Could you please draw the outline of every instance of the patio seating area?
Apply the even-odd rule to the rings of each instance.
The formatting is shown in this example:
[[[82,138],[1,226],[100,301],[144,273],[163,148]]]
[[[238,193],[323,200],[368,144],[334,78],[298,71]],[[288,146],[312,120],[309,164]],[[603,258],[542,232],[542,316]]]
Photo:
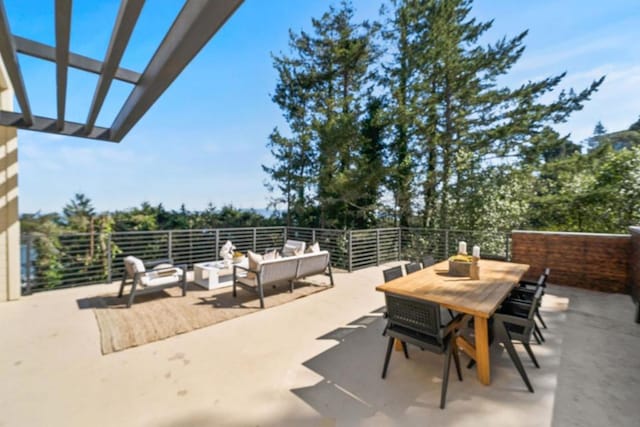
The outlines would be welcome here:
[[[79,309],[78,300],[117,291],[119,282],[40,293],[4,305],[0,311],[0,332],[5,350],[0,356],[0,370],[4,385],[0,399],[0,425],[76,425],[207,426],[211,425],[312,426],[353,425],[479,425],[636,426],[640,411],[635,400],[640,386],[640,330],[632,321],[635,307],[628,295],[603,293],[548,284],[540,311],[547,324],[543,345],[532,344],[541,369],[534,368],[520,344],[516,345],[536,392],[529,393],[505,352],[496,344],[491,349],[491,385],[484,387],[466,366],[468,359],[462,355],[463,381],[450,380],[445,411],[439,408],[443,356],[426,352],[412,351],[409,361],[394,354],[384,381],[380,377],[387,341],[382,335],[384,295],[373,288],[383,282],[382,271],[402,263],[392,262],[351,272],[334,271],[335,286],[317,294],[152,343],[102,356],[100,349],[100,335],[93,311]]]

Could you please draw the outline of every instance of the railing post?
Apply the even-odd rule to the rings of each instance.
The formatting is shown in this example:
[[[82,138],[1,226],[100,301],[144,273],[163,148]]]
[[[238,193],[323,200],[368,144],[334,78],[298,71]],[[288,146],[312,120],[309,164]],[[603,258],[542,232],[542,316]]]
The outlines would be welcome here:
[[[448,229],[443,231],[445,231],[445,250],[444,259],[448,259],[449,257],[449,231]]]
[[[31,258],[32,242],[33,236],[29,233],[26,243],[26,264],[25,268],[26,280],[26,294],[29,295],[32,293],[31,276]]]
[[[257,230],[254,226],[253,231],[253,252],[256,253],[257,253],[256,244],[257,246]]]
[[[107,250],[107,283],[112,283],[112,245],[111,234],[110,232],[107,236],[107,246],[106,244]]]
[[[352,273],[352,230],[349,230],[348,233],[348,271]]]
[[[174,231],[170,230],[168,232],[168,258],[173,259],[172,242],[173,232]]]
[[[401,260],[402,252],[402,227],[398,227],[398,243],[397,256],[397,260],[399,261]]]
[[[312,230],[312,242],[310,243],[315,243],[316,241],[316,231],[314,227]]]
[[[376,229],[376,265],[379,266],[380,264],[380,230],[378,229]]]
[[[218,261],[219,251],[219,229],[216,229],[215,232],[215,237],[214,260]]]
[[[288,236],[288,228],[289,227],[285,226],[283,228],[283,246],[286,241]]]

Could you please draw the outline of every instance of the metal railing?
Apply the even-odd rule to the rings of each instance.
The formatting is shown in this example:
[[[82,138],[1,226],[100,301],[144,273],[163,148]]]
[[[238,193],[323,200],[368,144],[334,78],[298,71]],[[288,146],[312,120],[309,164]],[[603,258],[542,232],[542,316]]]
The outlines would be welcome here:
[[[361,230],[345,230],[293,227],[261,227],[257,228],[233,228],[182,230],[142,231],[103,233],[72,233],[50,236],[39,234],[23,234],[21,253],[23,293],[45,290],[109,282],[119,279],[123,273],[123,257],[133,255],[143,259],[172,258],[175,263],[186,264],[191,268],[195,263],[218,260],[220,247],[228,240],[232,241],[238,251],[264,252],[267,248],[281,247],[287,239],[318,242],[321,248],[330,251],[333,266],[350,271],[376,265],[395,260],[419,260],[424,254],[431,254],[437,259],[444,259],[455,253],[458,241],[465,240],[469,247],[477,244],[482,247],[482,257],[508,260],[510,256],[510,233],[455,230],[431,230],[416,228],[385,228]]]

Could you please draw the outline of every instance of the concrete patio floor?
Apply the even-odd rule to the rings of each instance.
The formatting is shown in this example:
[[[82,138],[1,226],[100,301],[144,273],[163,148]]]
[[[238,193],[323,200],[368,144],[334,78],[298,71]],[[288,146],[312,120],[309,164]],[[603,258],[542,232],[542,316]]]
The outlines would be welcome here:
[[[99,285],[37,294],[0,305],[0,426],[350,426],[479,425],[518,426],[636,426],[640,417],[640,326],[633,323],[633,306],[629,297],[550,285],[542,311],[549,328],[543,331],[548,342],[533,347],[542,369],[535,369],[520,346],[516,346],[537,392],[529,394],[506,354],[496,345],[492,351],[492,385],[483,387],[476,378],[475,371],[463,368],[464,382],[451,375],[446,410],[438,409],[443,357],[410,347],[410,360],[394,352],[386,381],[379,378],[387,339],[380,336],[385,324],[379,312],[385,301],[373,288],[383,280],[381,270],[398,263],[335,275],[336,287],[321,293],[158,342],[103,356],[100,351],[99,331],[92,311],[78,309],[77,299],[114,291],[117,285]]]

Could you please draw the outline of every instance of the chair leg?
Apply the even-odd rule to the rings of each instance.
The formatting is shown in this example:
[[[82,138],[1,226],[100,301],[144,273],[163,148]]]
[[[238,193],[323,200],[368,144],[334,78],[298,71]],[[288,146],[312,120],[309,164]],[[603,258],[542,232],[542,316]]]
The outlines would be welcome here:
[[[536,309],[535,314],[537,318],[538,318],[542,325],[544,329],[547,329],[547,326],[542,317],[539,311],[539,309]]]
[[[542,342],[539,337],[536,329],[534,328],[533,334],[534,338],[539,346],[540,344],[541,346]]]
[[[126,269],[123,274],[123,277],[121,283],[120,289],[118,294],[118,298],[121,298],[123,295],[124,288],[127,276],[127,274]]]
[[[538,334],[539,337],[542,342],[545,342],[545,339],[541,332],[541,331],[537,324],[535,324],[535,329]]]
[[[522,379],[530,392],[534,394],[534,390],[529,380],[525,370],[515,349],[511,340],[511,338],[502,322],[496,322],[500,324],[498,327],[500,338],[503,344],[516,368],[520,374]]]
[[[406,359],[410,359],[409,358],[408,350],[406,342],[402,341],[402,346],[404,354]]]
[[[258,289],[260,301],[260,308],[264,308],[264,294],[263,287],[261,283],[258,284]]]
[[[182,295],[183,297],[187,295],[187,286],[186,275],[186,271],[185,271],[182,278]]]
[[[130,308],[132,305],[134,301],[137,284],[137,280],[135,279],[134,279],[130,293],[129,300],[128,298],[127,308]]]
[[[448,312],[451,317],[451,319],[455,319],[453,318],[455,317],[453,311],[451,309],[447,309]]]
[[[523,345],[525,348],[536,368],[540,368],[540,367],[536,358],[533,352],[529,343],[527,342],[523,342]]]
[[[332,270],[330,262],[328,264],[328,269],[330,281],[331,287],[334,287],[334,281],[332,273]]]
[[[467,369],[471,369],[474,365],[475,367],[476,361],[473,359],[472,359],[468,362],[467,366]]]
[[[394,338],[390,337],[389,337],[387,349],[382,373],[382,379],[385,379],[389,362],[392,351],[393,350]]]
[[[294,290],[294,283],[292,279],[291,281],[289,281],[290,288],[289,292],[290,291],[291,294]]]
[[[445,408],[447,390],[448,386],[448,381],[450,366],[452,355],[452,346],[449,347],[445,356],[445,361],[444,365],[442,382],[441,393],[441,397],[440,408],[443,409]]]
[[[461,370],[460,360],[459,358],[458,349],[454,347],[453,350],[453,356],[456,369],[459,380],[459,381],[463,381]]]

